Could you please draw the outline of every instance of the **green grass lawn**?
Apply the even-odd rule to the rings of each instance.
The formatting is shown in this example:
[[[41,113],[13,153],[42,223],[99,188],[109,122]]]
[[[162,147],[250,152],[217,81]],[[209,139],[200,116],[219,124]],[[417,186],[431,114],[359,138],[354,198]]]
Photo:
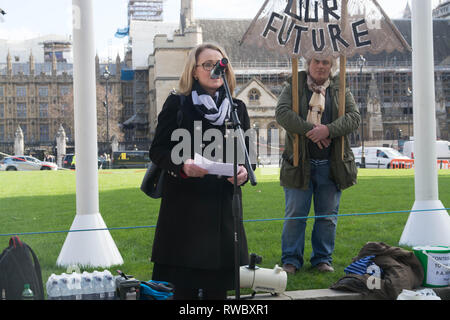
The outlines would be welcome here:
[[[75,171],[60,171],[40,172],[0,172],[0,234],[57,231],[69,230],[76,212],[75,185]],[[138,189],[145,170],[101,170],[99,174],[99,194],[100,212],[108,228],[142,226],[151,226],[147,228],[116,230],[110,230],[111,234],[124,260],[124,265],[109,268],[113,274],[117,267],[141,280],[151,279],[152,265],[149,260],[158,213],[160,201],[148,198]],[[345,274],[344,269],[367,241],[381,241],[397,247],[409,213],[389,213],[373,215],[352,215],[339,217],[333,265],[336,273],[320,274],[311,268],[309,262],[311,251],[310,238],[313,220],[308,220],[304,267],[297,274],[288,276],[287,290],[297,290],[327,288]],[[270,221],[245,221],[249,250],[263,257],[263,261],[259,266],[272,269],[275,264],[280,264],[280,243],[283,220],[270,220],[284,217],[284,194],[278,179],[278,168],[257,169],[258,184],[254,187],[248,184],[243,188],[243,202],[244,220],[265,219]],[[414,203],[414,170],[360,169],[357,185],[344,191],[341,199],[340,214],[366,213],[410,210]],[[66,270],[55,265],[67,233],[21,235],[20,238],[31,246],[39,258],[45,283],[51,273],[60,274]],[[446,208],[450,207],[450,170],[439,170],[439,198]],[[9,236],[0,236],[0,248],[7,247]]]

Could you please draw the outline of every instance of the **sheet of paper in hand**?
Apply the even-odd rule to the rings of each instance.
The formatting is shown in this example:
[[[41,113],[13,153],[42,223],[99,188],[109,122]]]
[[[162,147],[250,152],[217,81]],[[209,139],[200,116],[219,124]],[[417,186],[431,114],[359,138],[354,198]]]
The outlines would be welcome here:
[[[225,163],[212,161],[204,157],[197,153],[195,153],[194,160],[194,164],[204,169],[208,170],[208,174],[227,176],[233,176],[233,164],[231,163]]]

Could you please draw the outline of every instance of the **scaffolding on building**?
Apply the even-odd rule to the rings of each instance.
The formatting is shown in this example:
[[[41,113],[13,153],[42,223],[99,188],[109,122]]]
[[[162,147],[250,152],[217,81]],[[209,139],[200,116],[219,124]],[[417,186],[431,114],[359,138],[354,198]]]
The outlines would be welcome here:
[[[57,62],[67,62],[65,55],[69,56],[72,49],[72,43],[69,41],[64,41],[49,40],[38,43],[42,45],[43,45],[44,51],[44,61],[47,62],[52,62],[53,56],[55,56],[57,60]]]

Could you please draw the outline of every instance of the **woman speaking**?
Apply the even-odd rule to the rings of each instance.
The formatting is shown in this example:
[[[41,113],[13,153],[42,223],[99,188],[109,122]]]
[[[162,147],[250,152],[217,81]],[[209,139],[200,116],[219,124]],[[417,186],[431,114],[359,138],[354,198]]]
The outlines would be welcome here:
[[[222,78],[213,79],[210,74],[216,63],[227,56],[223,49],[216,45],[208,43],[197,46],[190,52],[179,82],[177,93],[168,96],[159,115],[155,136],[150,149],[150,158],[157,165],[166,170],[160,209],[155,235],[151,260],[154,261],[153,280],[168,281],[175,285],[175,300],[210,299],[226,299],[227,291],[234,289],[234,231],[232,207],[233,187],[233,177],[226,177],[208,174],[208,171],[194,164],[194,152],[199,150],[203,151],[212,143],[221,147],[223,159],[227,159],[227,151],[231,154],[232,150],[226,150],[226,123],[231,119],[232,103],[227,97]],[[189,132],[191,147],[188,154],[182,154],[183,162],[174,159],[172,150],[179,141],[171,141],[172,133],[179,128]],[[221,131],[221,141],[202,141],[200,146],[195,146],[194,133],[203,135],[209,128]],[[239,222],[240,256],[240,265],[248,264],[248,251],[243,223]],[[250,122],[245,104],[241,100],[233,99],[237,107],[237,113],[244,131],[250,128]],[[224,72],[232,95],[236,82],[232,67],[229,63]],[[238,186],[247,182],[247,171],[243,165],[239,165],[237,178]]]

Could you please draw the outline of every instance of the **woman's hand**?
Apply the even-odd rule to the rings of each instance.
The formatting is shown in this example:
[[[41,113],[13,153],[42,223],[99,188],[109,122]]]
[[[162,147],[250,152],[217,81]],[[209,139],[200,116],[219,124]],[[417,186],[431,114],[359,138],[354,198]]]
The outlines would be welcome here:
[[[242,185],[243,183],[247,181],[248,174],[246,169],[244,166],[240,165],[238,168],[237,177],[237,182],[238,186]],[[231,183],[234,184],[234,176],[230,177],[226,179]]]
[[[195,164],[193,159],[187,159],[184,163],[182,169],[185,174],[189,177],[202,177],[207,174],[208,174],[208,170],[204,169],[200,167]]]

